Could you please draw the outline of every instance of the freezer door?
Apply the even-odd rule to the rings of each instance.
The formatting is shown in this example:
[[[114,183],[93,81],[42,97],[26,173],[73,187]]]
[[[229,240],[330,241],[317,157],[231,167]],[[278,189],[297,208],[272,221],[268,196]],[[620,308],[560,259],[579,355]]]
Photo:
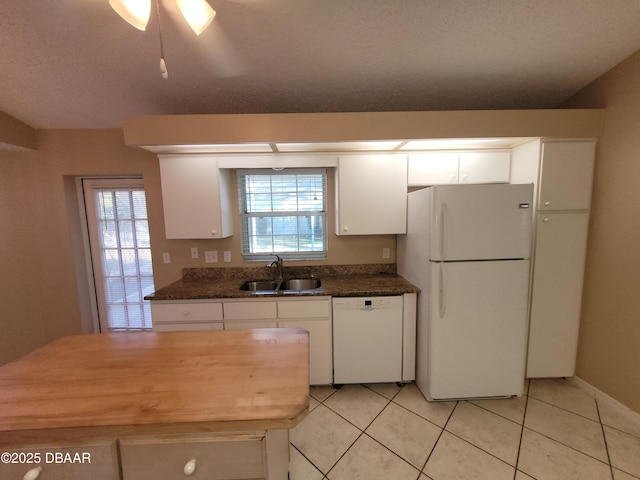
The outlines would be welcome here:
[[[533,184],[514,185],[506,184],[493,184],[491,185],[462,185],[433,187],[432,208],[430,222],[430,259],[434,261],[445,261],[530,258],[531,252],[531,240]]]
[[[437,263],[432,270],[431,298],[428,325],[428,384],[424,393],[432,399],[447,399],[520,395],[523,391],[525,371],[527,316],[529,273],[529,260],[484,262]]]

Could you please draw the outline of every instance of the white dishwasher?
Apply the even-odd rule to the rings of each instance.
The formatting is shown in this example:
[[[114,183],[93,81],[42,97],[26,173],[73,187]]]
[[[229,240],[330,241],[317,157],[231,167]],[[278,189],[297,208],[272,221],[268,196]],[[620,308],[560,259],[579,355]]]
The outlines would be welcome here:
[[[396,382],[402,381],[403,313],[403,296],[374,296],[370,297],[333,297],[333,344],[334,366],[334,384]]]

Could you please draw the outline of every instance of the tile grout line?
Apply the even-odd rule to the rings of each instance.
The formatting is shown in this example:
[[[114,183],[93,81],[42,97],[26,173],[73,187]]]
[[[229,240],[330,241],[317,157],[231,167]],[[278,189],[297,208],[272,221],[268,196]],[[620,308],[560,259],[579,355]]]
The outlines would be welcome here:
[[[322,405],[360,431],[360,433],[354,441],[349,446],[345,451],[328,470],[325,475],[323,472],[324,478],[328,478],[329,473],[332,471],[341,460],[351,449],[365,433],[365,431],[386,408],[393,400],[389,399],[363,384],[356,384],[363,387],[387,400],[387,402],[380,412],[376,415],[372,421],[368,423],[364,430],[334,410],[329,406],[324,404],[324,401],[321,402]],[[328,396],[325,400],[327,400],[340,390],[336,389],[332,394]],[[395,398],[399,391],[392,397]],[[372,438],[368,435],[369,438]],[[396,454],[400,458],[400,457]]]
[[[309,464],[311,465],[322,475],[323,479],[327,477],[325,475],[304,453],[291,442],[289,442],[290,447],[294,448],[302,457],[306,459]]]
[[[572,450],[586,456],[603,464],[611,466],[608,450],[606,446],[606,439],[605,442],[605,447],[608,461],[606,462],[590,454],[585,452],[574,446],[568,444],[530,427],[526,427],[524,419],[523,420],[523,429],[526,429]],[[600,425],[602,430],[603,429],[597,404],[597,400],[593,396],[589,395],[591,399],[593,399],[596,405],[596,410],[599,420],[594,420],[590,418],[567,409],[539,399],[534,396],[527,395],[527,407],[528,405],[528,400],[531,398],[539,402],[562,411]],[[526,410],[525,412],[525,420],[526,418]],[[531,387],[531,382],[529,384]]]
[[[577,416],[595,423],[601,423],[599,419],[597,420],[581,414],[560,406],[554,404],[544,400],[542,400],[534,396],[529,397],[529,396],[526,397],[531,398],[537,401],[558,409],[568,413],[570,413]]]
[[[517,476],[518,472],[518,468],[520,459],[520,455],[522,447],[522,442],[524,433],[527,410],[529,399],[529,395],[531,387],[531,383],[530,380],[527,384],[526,397],[525,402],[524,413],[522,419],[520,438],[516,460],[515,464],[514,479],[515,480]]]
[[[613,471],[613,466],[611,460],[607,439],[604,429],[604,425],[602,422],[602,418],[600,414],[600,411],[597,399],[594,398],[594,400],[599,421],[603,438],[606,453],[610,471],[612,480],[616,478]]]
[[[423,472],[428,462],[436,448],[438,444],[441,439],[446,427],[454,413],[459,403],[457,400],[446,421],[442,427],[437,439],[434,443],[433,447],[430,452],[421,469],[420,468],[420,473],[427,474]]]

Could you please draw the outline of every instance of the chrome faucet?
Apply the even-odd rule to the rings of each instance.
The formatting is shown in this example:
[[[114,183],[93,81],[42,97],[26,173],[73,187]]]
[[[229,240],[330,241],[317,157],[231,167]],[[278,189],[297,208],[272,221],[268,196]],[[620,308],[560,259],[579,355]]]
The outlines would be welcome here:
[[[282,281],[284,276],[283,265],[283,260],[280,256],[276,255],[275,254],[276,260],[272,260],[267,263],[266,268],[270,268],[276,265],[277,269],[277,281]]]

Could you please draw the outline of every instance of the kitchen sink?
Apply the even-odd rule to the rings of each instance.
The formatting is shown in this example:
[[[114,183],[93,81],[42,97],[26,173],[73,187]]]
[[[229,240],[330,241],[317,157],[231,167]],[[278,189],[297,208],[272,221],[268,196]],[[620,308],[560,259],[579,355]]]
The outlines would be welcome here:
[[[245,282],[240,286],[240,290],[251,291],[273,291],[278,290],[281,282],[265,280],[254,280]]]
[[[240,287],[240,290],[249,291],[257,293],[275,293],[279,292],[286,293],[296,292],[306,290],[313,290],[321,287],[321,283],[320,279],[312,278],[304,278],[300,279],[291,279],[283,281],[259,280],[253,280],[244,282]]]
[[[283,282],[280,288],[282,290],[307,290],[319,288],[321,285],[320,279],[312,278],[305,278],[303,279],[293,279],[287,280]]]

